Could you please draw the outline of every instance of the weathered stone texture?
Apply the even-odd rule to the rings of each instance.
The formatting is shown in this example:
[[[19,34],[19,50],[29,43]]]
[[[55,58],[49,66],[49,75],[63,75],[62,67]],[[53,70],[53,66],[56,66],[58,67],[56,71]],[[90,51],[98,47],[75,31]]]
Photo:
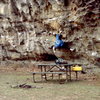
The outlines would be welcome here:
[[[65,40],[65,41],[73,43],[70,46],[71,49],[75,50],[76,54],[85,59],[86,59],[91,62],[91,58],[93,60],[92,63],[94,63],[95,59],[99,59],[100,57],[100,5],[100,0],[0,0],[0,60],[24,60],[28,59],[37,60],[49,60],[53,57],[54,59],[54,55],[52,51],[48,48],[53,45],[54,39],[54,34],[58,32],[58,31],[62,31],[62,34]]]

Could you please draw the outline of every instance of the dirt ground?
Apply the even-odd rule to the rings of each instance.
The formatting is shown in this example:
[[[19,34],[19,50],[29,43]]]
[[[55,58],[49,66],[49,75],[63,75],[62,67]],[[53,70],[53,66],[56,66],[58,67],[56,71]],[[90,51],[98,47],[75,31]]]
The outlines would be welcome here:
[[[32,79],[32,75],[31,73],[34,69],[34,67],[28,68],[16,68],[18,69],[11,68],[7,68],[1,67],[0,70],[0,100],[100,100],[100,69],[95,70],[93,73],[89,74],[90,73],[84,74],[79,73],[79,79],[76,81],[73,73],[72,77],[72,81],[64,82],[60,82],[58,81],[56,75],[55,78],[56,79],[52,80],[50,79],[49,81],[45,82],[34,83]],[[32,86],[32,88],[19,88],[18,86],[24,84],[26,84],[28,86]],[[41,78],[40,77],[38,74],[36,77],[37,80]],[[37,70],[36,68],[35,70]]]

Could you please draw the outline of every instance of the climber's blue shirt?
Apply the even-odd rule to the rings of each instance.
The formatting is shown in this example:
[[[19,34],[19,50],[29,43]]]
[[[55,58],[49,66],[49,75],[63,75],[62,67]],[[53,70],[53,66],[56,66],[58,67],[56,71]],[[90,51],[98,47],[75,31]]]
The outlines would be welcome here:
[[[54,46],[56,48],[63,47],[64,43],[60,38],[60,35],[58,33],[56,36],[56,40]]]

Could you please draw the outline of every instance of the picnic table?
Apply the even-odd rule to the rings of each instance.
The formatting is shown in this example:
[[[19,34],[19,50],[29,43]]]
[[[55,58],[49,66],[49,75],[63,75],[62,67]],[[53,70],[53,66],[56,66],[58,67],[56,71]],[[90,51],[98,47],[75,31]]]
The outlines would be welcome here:
[[[32,72],[33,76],[33,81],[36,82],[35,77],[36,74],[40,74],[41,76],[41,80],[42,82],[44,78],[47,82],[48,78],[47,80],[47,74],[51,74],[52,76],[52,80],[54,75],[54,74],[58,74],[59,81],[60,79],[62,74],[65,74],[66,76],[66,80],[65,78],[66,81],[71,80],[71,76],[72,72],[71,68],[73,65],[77,65],[75,64],[60,64],[53,63],[49,64],[39,64],[37,65],[40,70],[39,72]],[[79,71],[75,71],[76,75],[76,80],[78,77],[78,73],[77,72]]]

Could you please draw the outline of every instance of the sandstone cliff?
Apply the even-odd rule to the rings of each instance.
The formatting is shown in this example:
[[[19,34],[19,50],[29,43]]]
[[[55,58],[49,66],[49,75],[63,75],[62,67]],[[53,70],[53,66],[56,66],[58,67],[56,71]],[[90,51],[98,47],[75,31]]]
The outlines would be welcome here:
[[[0,0],[0,60],[2,64],[2,62],[11,61],[20,61],[39,60],[51,60],[55,59],[54,52],[53,54],[52,50],[48,48],[53,45],[54,39],[54,34],[58,33],[60,31],[63,36],[64,40],[69,43],[72,43],[68,45],[70,45],[70,49],[75,51],[76,54],[80,56],[77,58],[81,63],[86,62],[88,63],[99,64],[100,60],[100,0]]]

